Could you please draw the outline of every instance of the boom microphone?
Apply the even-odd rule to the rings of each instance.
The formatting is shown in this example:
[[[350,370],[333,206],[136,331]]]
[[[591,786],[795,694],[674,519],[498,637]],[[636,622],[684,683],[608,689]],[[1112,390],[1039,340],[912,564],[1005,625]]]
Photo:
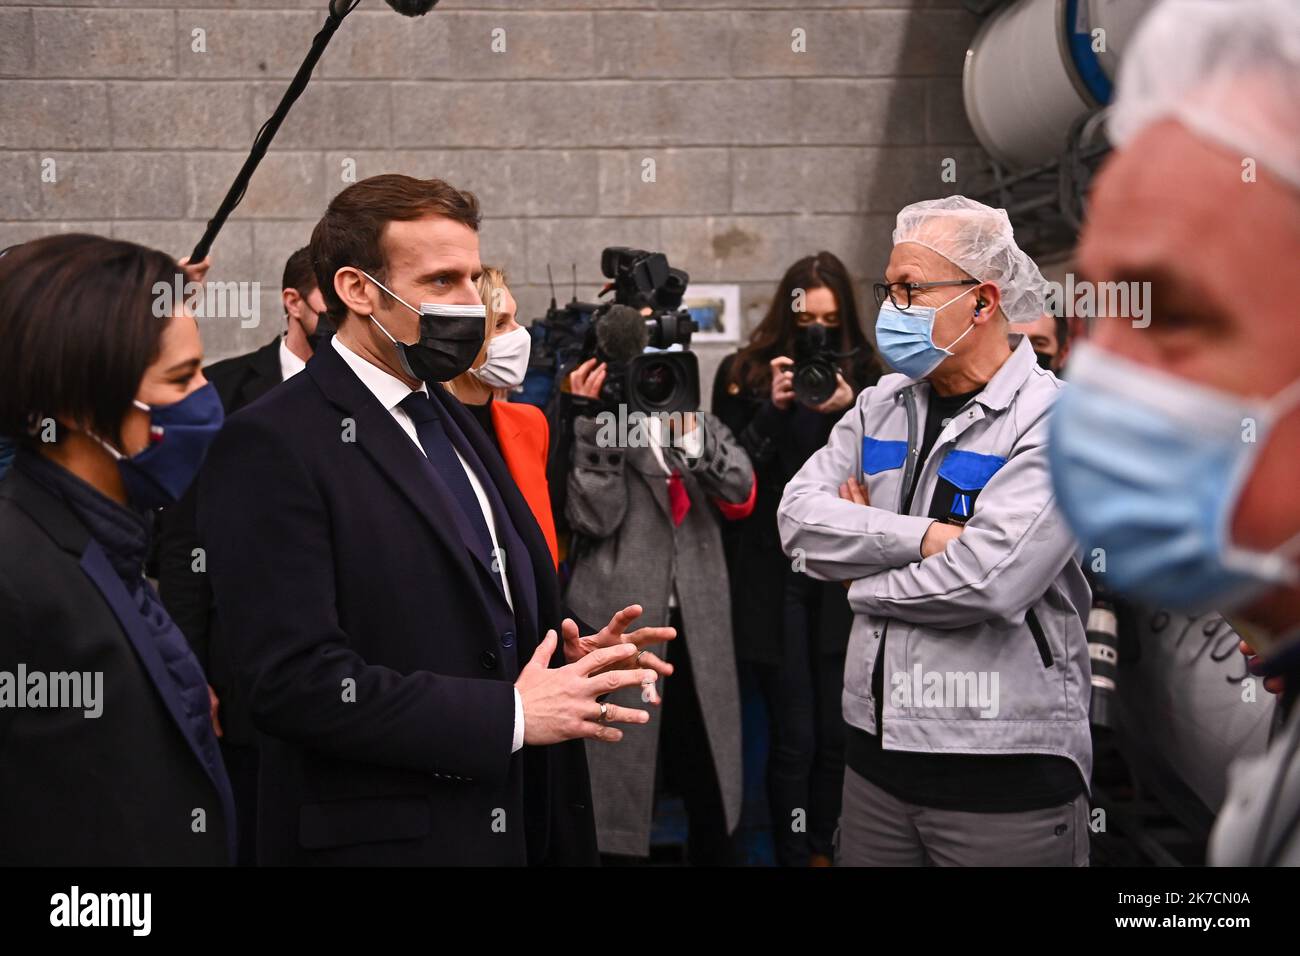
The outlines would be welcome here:
[[[439,0],[386,0],[389,6],[401,15],[409,17],[422,16],[431,10]]]
[[[621,304],[614,304],[594,323],[598,348],[608,361],[626,362],[643,353],[649,341],[646,319],[635,309]]]
[[[252,176],[291,108],[308,84],[311,74],[329,42],[345,17],[356,8],[361,0],[330,0],[327,18],[275,111],[257,133],[248,157],[189,258],[189,262],[198,263],[206,257],[213,242],[229,216],[242,200]],[[437,0],[385,0],[392,9],[406,17],[423,16],[436,5]]]

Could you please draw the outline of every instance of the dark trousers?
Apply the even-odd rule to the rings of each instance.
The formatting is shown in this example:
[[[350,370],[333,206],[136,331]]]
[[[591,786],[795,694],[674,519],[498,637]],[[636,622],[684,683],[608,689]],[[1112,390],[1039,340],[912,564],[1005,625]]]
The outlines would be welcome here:
[[[258,777],[259,755],[255,745],[238,745],[222,740],[219,745],[231,784],[237,818],[237,866],[256,866],[256,825],[258,801]]]
[[[678,631],[669,648],[669,659],[675,670],[666,683],[659,748],[663,787],[682,797],[688,820],[687,860],[692,865],[722,866],[735,864],[734,844],[727,826],[724,806],[690,662],[689,639],[684,630],[679,611],[675,607],[671,613],[671,624]]]
[[[776,862],[782,866],[807,866],[812,855],[832,856],[832,839],[839,815],[843,784],[845,739],[841,703],[844,664],[843,655],[821,653],[819,640],[821,583],[793,572],[787,578],[784,598],[782,663],[778,665],[750,664],[768,711],[770,730],[767,785]]]

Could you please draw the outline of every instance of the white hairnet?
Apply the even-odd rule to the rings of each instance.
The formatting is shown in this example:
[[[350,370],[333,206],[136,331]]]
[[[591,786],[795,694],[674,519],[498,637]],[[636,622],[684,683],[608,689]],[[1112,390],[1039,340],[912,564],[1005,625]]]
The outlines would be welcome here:
[[[893,239],[895,245],[906,241],[923,245],[953,263],[975,279],[996,284],[1002,297],[1001,309],[1012,323],[1036,321],[1045,311],[1046,283],[1037,266],[1015,243],[1012,226],[1005,210],[992,208],[960,195],[918,202],[903,208],[898,214]]]
[[[1173,118],[1195,135],[1227,148],[1232,154],[1255,159],[1260,166],[1300,188],[1300,3],[1295,0],[1166,0],[1148,14],[1125,51],[1119,69],[1116,98],[1108,120],[1110,139],[1122,147],[1151,123]]]

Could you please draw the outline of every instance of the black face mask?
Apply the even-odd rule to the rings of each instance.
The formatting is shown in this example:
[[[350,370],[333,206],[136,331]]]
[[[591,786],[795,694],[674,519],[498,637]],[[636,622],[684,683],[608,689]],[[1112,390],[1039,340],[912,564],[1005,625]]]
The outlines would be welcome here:
[[[337,327],[327,314],[318,312],[315,331],[305,336],[314,355],[323,346],[328,339],[336,333]]]
[[[397,341],[372,314],[370,318],[393,343],[402,367],[409,375],[430,384],[446,382],[469,370],[482,348],[486,332],[486,307],[482,305],[446,305],[438,303],[423,303],[418,311],[372,277],[363,272],[376,285],[420,317],[417,343],[408,344]]]
[[[1038,363],[1040,367],[1046,370],[1051,370],[1052,363],[1054,360],[1055,356],[1043,352],[1035,351]]]

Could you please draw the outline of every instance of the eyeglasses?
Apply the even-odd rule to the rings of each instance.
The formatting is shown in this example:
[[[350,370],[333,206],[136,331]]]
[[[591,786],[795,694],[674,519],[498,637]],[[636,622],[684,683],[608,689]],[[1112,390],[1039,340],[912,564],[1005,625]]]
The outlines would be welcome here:
[[[972,278],[961,280],[953,280],[918,283],[899,282],[889,283],[874,283],[873,288],[876,304],[879,308],[887,297],[895,307],[901,311],[907,311],[912,306],[912,296],[915,291],[947,286],[970,285],[979,285],[981,281]]]

